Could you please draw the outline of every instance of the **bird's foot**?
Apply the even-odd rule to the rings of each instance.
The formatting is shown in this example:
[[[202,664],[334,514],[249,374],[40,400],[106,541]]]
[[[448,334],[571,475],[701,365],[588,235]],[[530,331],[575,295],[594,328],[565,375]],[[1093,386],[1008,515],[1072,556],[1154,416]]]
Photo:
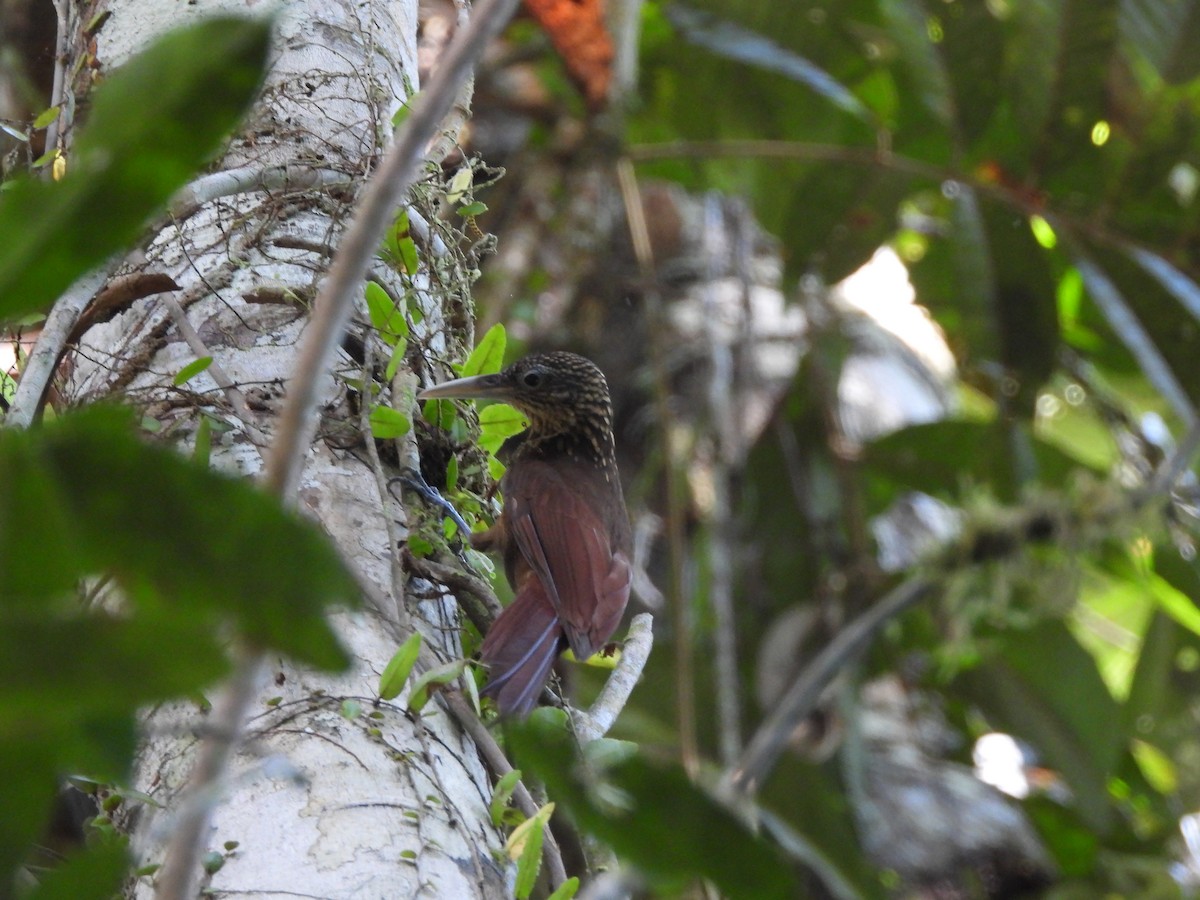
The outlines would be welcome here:
[[[444,510],[449,517],[455,522],[464,541],[469,541],[472,530],[458,510],[439,491],[428,484],[418,470],[412,469],[407,469],[404,474],[390,480],[388,485],[398,481],[405,487],[417,493],[428,503]]]

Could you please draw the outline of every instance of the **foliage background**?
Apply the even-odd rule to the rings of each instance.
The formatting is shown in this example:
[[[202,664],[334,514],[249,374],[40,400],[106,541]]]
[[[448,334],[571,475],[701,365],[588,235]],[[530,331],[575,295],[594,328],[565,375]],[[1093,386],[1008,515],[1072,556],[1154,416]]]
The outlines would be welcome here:
[[[1200,163],[1200,4],[1186,0],[992,0],[762,3],[729,1],[641,6],[636,87],[599,126],[607,141],[577,140],[583,106],[538,37],[518,23],[509,41],[537,49],[542,105],[517,138],[480,152],[511,169],[481,223],[505,246],[522,228],[521,200],[548,199],[562,258],[600,247],[627,303],[610,310],[596,336],[580,327],[571,339],[639,347],[636,363],[609,376],[633,388],[622,443],[634,449],[626,471],[635,505],[662,513],[668,536],[648,566],[667,594],[658,649],[621,730],[644,754],[609,771],[638,813],[599,804],[554,742],[513,731],[511,747],[573,814],[661,892],[685,891],[699,873],[733,896],[787,895],[791,868],[799,868],[812,895],[877,896],[896,891],[999,895],[1019,884],[1061,896],[1167,896],[1196,888],[1197,861],[1179,826],[1200,801],[1200,756],[1195,699],[1200,667],[1193,458],[1197,445]],[[21,790],[10,794],[0,864],[14,868],[37,832],[61,771],[117,778],[132,745],[134,704],[199,687],[226,666],[209,636],[222,612],[202,600],[176,633],[159,621],[161,581],[182,551],[165,540],[160,557],[63,526],[120,503],[122,469],[187,486],[171,526],[212,543],[230,539],[229,523],[192,522],[187,510],[212,489],[114,437],[112,420],[98,415],[52,434],[4,435],[0,573],[6,587],[0,658],[11,667],[0,700],[0,751]],[[780,251],[783,294],[806,315],[802,357],[763,430],[719,471],[730,494],[724,513],[700,503],[693,453],[713,423],[690,411],[659,296],[670,284],[627,247],[625,214],[606,219],[597,195],[618,196],[615,160],[647,187],[656,180],[742,198]],[[1045,854],[963,857],[906,869],[881,854],[872,810],[916,822],[879,774],[902,729],[871,732],[871,684],[895,676],[906,721],[935,717],[949,737],[919,758],[969,765],[972,739],[996,729],[1028,742],[1042,787],[1022,803]],[[125,240],[205,156],[182,139],[171,161],[97,155],[61,185],[5,185],[0,275],[6,319],[35,309]],[[905,264],[919,301],[939,324],[958,366],[944,420],[911,425],[867,442],[848,440],[837,388],[861,325],[833,302],[831,288],[888,244]],[[760,661],[803,677],[822,648],[913,584],[920,600],[874,624],[869,650],[836,657],[836,682],[804,721],[834,723],[820,754],[792,745],[756,786],[760,842],[690,785],[726,782],[754,737],[778,726],[753,690]],[[894,568],[880,566],[871,522],[917,490],[959,511],[950,539]],[[551,278],[588,273],[578,259],[551,270],[534,264],[485,272],[508,289],[483,288],[480,313],[533,343],[560,339],[533,302]],[[322,665],[339,661],[318,623],[298,638],[258,586],[300,578],[287,568],[247,576],[247,585],[201,584],[195,597],[258,597],[262,606],[237,607],[247,635]],[[84,569],[119,568],[151,618],[111,623],[62,603],[66,583],[82,572],[57,570],[65,546],[79,546]],[[90,666],[129,675],[109,692],[81,693],[64,657],[17,653],[58,642],[72,628],[88,629],[79,642],[111,654]],[[209,148],[244,104],[264,37],[230,28],[229,103],[213,113]],[[814,645],[769,657],[766,638],[796,608],[818,612]],[[104,134],[102,105],[94,109],[96,140],[159,147],[155,122],[192,117],[196,100],[183,95],[140,133]],[[135,211],[91,194],[86,186],[118,188],[147,167],[163,176]],[[287,546],[296,526],[246,494],[244,524]],[[55,637],[30,635],[28,595],[58,597]],[[340,575],[312,575],[309,610],[349,592]],[[108,454],[111,496],[79,489],[97,482],[75,461]],[[733,615],[717,603],[715,559],[729,560]],[[176,683],[159,661],[173,646],[192,664]],[[203,65],[212,36],[169,55]],[[85,861],[64,896],[98,880]],[[693,380],[722,371],[702,348]],[[171,534],[161,523],[130,522],[128,534]],[[92,857],[120,877],[120,853]],[[517,117],[482,100],[478,116]],[[112,207],[124,215],[110,230],[97,225]],[[589,292],[555,287],[575,305]],[[713,665],[733,646],[734,670]],[[25,225],[45,221],[38,245]],[[694,437],[674,445],[677,424]]]

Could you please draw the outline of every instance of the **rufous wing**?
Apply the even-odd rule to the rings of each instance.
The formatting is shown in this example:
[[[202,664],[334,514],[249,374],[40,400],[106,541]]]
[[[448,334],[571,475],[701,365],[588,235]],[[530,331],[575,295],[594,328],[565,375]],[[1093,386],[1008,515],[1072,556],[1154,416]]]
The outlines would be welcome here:
[[[552,466],[534,461],[524,461],[505,474],[506,515],[522,556],[540,581],[561,622],[567,640],[577,659],[586,660],[608,641],[620,621],[630,594],[631,568],[626,553],[615,545],[596,503],[595,485]]]

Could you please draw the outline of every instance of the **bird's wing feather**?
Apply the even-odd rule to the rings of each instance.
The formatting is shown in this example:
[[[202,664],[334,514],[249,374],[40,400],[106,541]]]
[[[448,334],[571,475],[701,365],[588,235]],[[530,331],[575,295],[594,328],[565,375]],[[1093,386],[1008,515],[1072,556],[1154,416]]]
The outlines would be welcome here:
[[[529,460],[506,472],[506,509],[520,552],[544,588],[559,617],[572,650],[580,660],[588,658],[613,634],[628,600],[632,571],[624,551],[614,547],[604,522],[574,483],[553,467]]]

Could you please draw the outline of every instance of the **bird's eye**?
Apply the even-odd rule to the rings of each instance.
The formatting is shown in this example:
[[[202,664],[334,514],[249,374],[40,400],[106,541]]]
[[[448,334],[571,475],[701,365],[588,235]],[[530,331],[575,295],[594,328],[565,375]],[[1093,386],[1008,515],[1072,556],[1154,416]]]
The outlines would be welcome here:
[[[522,382],[526,387],[535,388],[539,387],[543,380],[543,374],[537,370],[532,370],[522,375]]]

